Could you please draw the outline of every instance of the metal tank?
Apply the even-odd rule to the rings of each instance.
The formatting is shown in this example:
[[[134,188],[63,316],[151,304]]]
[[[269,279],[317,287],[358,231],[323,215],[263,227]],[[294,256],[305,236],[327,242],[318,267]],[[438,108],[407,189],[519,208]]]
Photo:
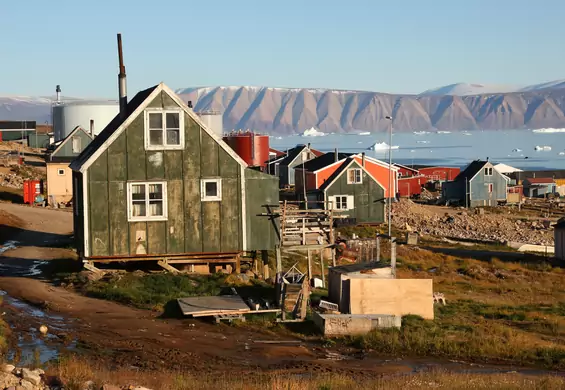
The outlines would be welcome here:
[[[91,121],[93,121],[93,135],[98,135],[119,112],[119,104],[117,101],[105,100],[94,100],[90,101],[55,102],[52,107],[53,133],[54,131],[55,142],[65,138],[76,126],[80,126],[87,131],[91,131]]]
[[[250,167],[259,167],[264,168],[269,158],[269,137],[266,135],[262,135],[256,134],[250,131],[243,132],[232,132],[224,136],[224,140]]]
[[[200,118],[207,128],[211,129],[213,133],[219,137],[223,137],[223,115],[218,111],[201,111],[196,113]]]

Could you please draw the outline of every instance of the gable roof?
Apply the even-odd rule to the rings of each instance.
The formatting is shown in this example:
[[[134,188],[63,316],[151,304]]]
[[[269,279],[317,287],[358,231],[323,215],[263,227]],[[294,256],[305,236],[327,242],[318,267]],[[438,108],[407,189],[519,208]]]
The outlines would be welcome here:
[[[554,184],[555,182],[553,178],[531,178],[523,180],[528,182],[531,184]]]
[[[73,136],[80,132],[84,133],[88,138],[92,140],[94,138],[80,126],[76,126],[58,145],[55,149],[50,155],[50,160],[53,160],[53,158],[61,157],[62,158],[74,158],[77,156],[57,156],[58,153],[62,150],[63,146],[71,140]]]
[[[295,167],[295,169],[306,169],[307,171],[314,172],[334,164],[347,158],[351,156],[351,153],[337,153],[337,162],[336,159],[336,152],[329,152],[306,162]]]
[[[148,105],[159,93],[164,92],[193,120],[199,125],[201,129],[214,139],[218,144],[222,148],[243,167],[247,167],[245,161],[218,136],[207,127],[202,121],[171,89],[162,83],[139,92],[128,103],[126,107],[126,114],[122,117],[119,113],[73,162],[70,166],[74,171],[79,171],[84,172],[113,142],[131,123],[135,119],[139,116]]]
[[[394,163],[391,165],[398,167],[398,168],[407,170],[415,173],[419,173],[419,171],[417,169],[406,166],[401,164],[395,163]]]
[[[332,185],[335,180],[346,170],[353,164],[357,165],[359,169],[361,169],[374,181],[381,187],[384,189],[384,186],[374,178],[366,168],[365,168],[355,160],[355,156],[348,157],[336,171],[320,186],[319,191],[325,191],[328,187]]]
[[[489,162],[487,161],[476,160],[472,162],[462,171],[459,174],[453,181],[458,182],[466,180],[470,180],[476,176],[484,167]]]
[[[269,148],[269,152],[271,155],[271,153],[275,154],[275,157],[279,157],[285,155],[285,153],[281,151],[277,150],[273,148]]]

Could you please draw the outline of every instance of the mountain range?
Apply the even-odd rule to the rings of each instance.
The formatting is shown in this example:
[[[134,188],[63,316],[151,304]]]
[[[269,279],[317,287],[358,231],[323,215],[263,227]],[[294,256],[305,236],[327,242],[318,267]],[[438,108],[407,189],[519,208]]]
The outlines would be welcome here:
[[[239,129],[249,129],[270,134],[291,135],[315,127],[324,132],[387,131],[389,123],[384,116],[393,115],[395,131],[448,130],[493,130],[531,128],[565,128],[565,79],[552,82],[523,87],[475,84],[455,84],[426,91],[418,95],[392,94],[375,92],[297,88],[247,87],[200,87],[179,89],[175,92],[185,101],[192,101],[195,111],[217,110],[224,114],[224,130]],[[42,97],[0,97],[0,120],[35,120],[41,123],[50,121],[50,99]]]

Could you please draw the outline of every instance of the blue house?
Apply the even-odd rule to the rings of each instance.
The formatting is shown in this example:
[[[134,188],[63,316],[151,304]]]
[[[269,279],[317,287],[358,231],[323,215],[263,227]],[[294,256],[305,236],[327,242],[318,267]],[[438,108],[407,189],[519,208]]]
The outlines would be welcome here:
[[[442,188],[442,193],[443,199],[450,203],[457,203],[471,207],[494,206],[507,201],[507,186],[509,181],[508,177],[498,172],[489,161],[475,160],[468,166],[452,181],[445,182]]]

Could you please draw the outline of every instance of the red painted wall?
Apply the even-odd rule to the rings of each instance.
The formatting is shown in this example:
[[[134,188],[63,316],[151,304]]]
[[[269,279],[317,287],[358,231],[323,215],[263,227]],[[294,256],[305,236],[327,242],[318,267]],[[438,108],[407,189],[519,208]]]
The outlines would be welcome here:
[[[424,175],[404,178],[398,178],[398,185],[400,196],[405,197],[409,197],[415,195],[419,195],[421,192],[422,186],[427,182],[427,178]]]
[[[427,177],[429,181],[446,181],[446,180],[450,181],[454,180],[456,176],[461,172],[460,168],[448,167],[430,167],[424,168],[419,169],[419,173]]]

